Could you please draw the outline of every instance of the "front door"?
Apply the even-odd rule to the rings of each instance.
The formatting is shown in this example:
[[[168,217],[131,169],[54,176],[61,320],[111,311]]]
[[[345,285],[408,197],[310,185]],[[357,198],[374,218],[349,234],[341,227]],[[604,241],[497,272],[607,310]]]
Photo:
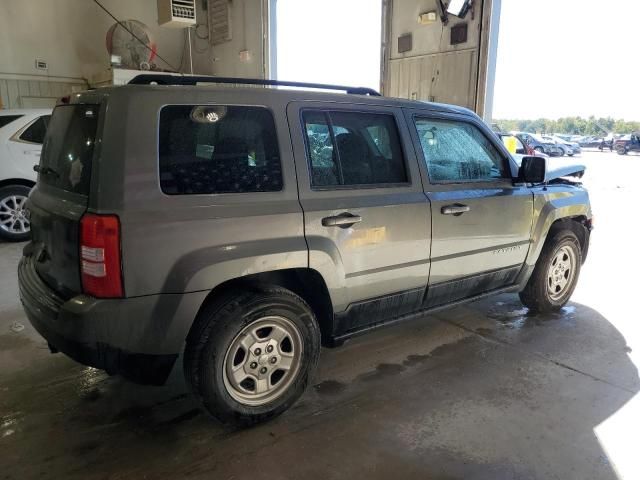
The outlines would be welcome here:
[[[434,307],[474,296],[513,284],[525,260],[529,247],[532,224],[533,194],[527,187],[514,185],[507,151],[500,149],[497,137],[480,123],[463,116],[455,116],[435,118],[418,113],[407,115],[413,125],[413,132],[417,147],[422,154],[427,181],[424,187],[432,206],[432,228],[431,269],[426,306]]]
[[[301,205],[304,212],[305,234],[309,250],[309,265],[325,278],[338,320],[333,334],[345,334],[419,308],[422,303],[429,272],[430,208],[422,187],[418,165],[408,130],[400,109],[359,105],[346,108],[336,103],[291,103],[288,108],[288,118],[292,134]]]

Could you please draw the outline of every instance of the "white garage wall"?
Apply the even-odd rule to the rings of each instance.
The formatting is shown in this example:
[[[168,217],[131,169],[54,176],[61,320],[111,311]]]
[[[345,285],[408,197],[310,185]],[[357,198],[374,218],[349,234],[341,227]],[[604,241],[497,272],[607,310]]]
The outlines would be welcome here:
[[[197,54],[194,50],[194,70],[206,74],[251,78],[263,78],[267,75],[265,64],[265,48],[267,39],[263,34],[266,29],[265,21],[270,0],[232,0],[231,5],[231,24],[232,40],[212,47],[208,47],[208,42],[200,39],[195,40],[195,45],[201,52],[207,46],[207,51],[202,54]],[[206,23],[206,12],[201,10],[201,1],[197,1],[198,7],[199,23]],[[248,59],[241,60],[240,55],[241,51],[247,51],[249,55]]]
[[[385,94],[391,96],[455,104],[463,106],[490,117],[493,83],[494,59],[497,46],[497,30],[501,0],[476,0],[472,9],[463,20],[451,15],[446,26],[438,19],[435,23],[423,25],[418,22],[418,16],[422,13],[436,11],[436,0],[384,0],[386,17],[385,34],[385,55],[383,69],[383,90]],[[464,22],[468,27],[468,37],[466,42],[456,45],[450,45],[451,27]],[[412,34],[413,47],[410,51],[402,53],[398,52],[398,37],[407,34]]]
[[[26,77],[18,75],[5,75],[3,79],[0,74],[0,104],[1,108],[44,108],[54,106],[58,98],[66,95],[78,90],[82,90],[86,88],[86,83],[81,80],[62,79],[57,81],[43,77]]]
[[[91,0],[1,0],[0,5],[0,73],[43,75],[42,71],[35,69],[34,61],[37,57],[49,63],[48,76],[86,78],[110,66],[105,44],[106,31],[115,22]],[[156,0],[100,0],[119,19],[136,19],[146,24],[154,36],[158,46],[158,52],[175,66],[179,65],[184,39],[182,30],[158,27]]]
[[[109,59],[105,44],[106,33],[114,21],[91,0],[0,0],[0,99],[3,108],[17,108],[50,102],[76,89],[105,80],[105,73],[109,67]],[[266,76],[264,57],[266,38],[262,33],[266,28],[262,15],[266,10],[270,0],[232,0],[231,4],[232,40],[212,48],[207,39],[198,39],[193,35],[193,59],[194,73],[260,78]],[[148,26],[158,46],[158,53],[174,66],[185,72],[189,71],[184,29],[174,29],[157,26],[157,0],[100,0],[119,20],[136,19]],[[207,19],[202,0],[197,1],[199,23],[206,24]],[[48,71],[36,70],[35,59],[47,61]],[[161,60],[155,59],[161,69],[170,69]],[[240,59],[241,51],[248,51],[248,58]],[[206,28],[200,27],[199,33],[206,32]]]

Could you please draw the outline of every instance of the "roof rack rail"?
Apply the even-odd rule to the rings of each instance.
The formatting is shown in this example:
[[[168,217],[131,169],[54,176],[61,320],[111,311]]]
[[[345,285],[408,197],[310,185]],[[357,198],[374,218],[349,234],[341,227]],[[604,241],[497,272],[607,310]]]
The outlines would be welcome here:
[[[343,91],[349,94],[367,95],[374,96],[381,96],[380,93],[373,89],[364,87],[353,87],[337,85],[324,84],[264,79],[247,78],[204,76],[186,76],[154,74],[139,74],[127,83],[137,85],[147,85],[151,84],[166,85],[195,85],[199,83],[245,84],[248,85],[281,86],[333,90]]]

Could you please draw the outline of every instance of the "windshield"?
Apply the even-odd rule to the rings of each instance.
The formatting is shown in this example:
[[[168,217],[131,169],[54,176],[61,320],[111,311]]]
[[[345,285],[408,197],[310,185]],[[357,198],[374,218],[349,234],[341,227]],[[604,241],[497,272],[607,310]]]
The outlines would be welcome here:
[[[50,121],[43,146],[40,165],[39,181],[64,190],[88,196],[92,161],[98,118],[98,105],[63,105],[55,108]]]

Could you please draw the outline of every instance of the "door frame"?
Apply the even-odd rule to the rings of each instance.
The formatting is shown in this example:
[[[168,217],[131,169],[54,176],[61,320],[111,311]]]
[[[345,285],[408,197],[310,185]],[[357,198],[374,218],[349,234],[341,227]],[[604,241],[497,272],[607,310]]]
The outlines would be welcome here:
[[[424,182],[425,193],[430,200],[432,207],[432,253],[430,259],[433,267],[433,240],[437,235],[433,221],[439,213],[433,209],[434,200],[429,194],[474,190],[505,189],[515,190],[524,189],[531,193],[532,210],[533,214],[533,193],[525,186],[521,184],[516,184],[514,177],[514,161],[504,145],[482,120],[474,116],[456,113],[436,112],[428,110],[404,108],[405,118],[413,140]],[[427,119],[453,121],[470,125],[476,127],[495,149],[502,160],[505,171],[511,177],[479,181],[436,183],[432,183],[429,176],[426,158],[419,139],[415,121],[416,117]],[[432,284],[431,271],[424,304],[426,309],[437,308],[442,306],[482,295],[497,289],[509,288],[516,281],[517,277],[523,266],[526,259],[526,254],[522,264],[478,272],[458,278]],[[456,296],[455,292],[461,289],[466,290],[463,295]],[[486,285],[487,289],[479,290],[477,285]],[[530,229],[534,227],[531,223]],[[531,247],[529,243],[527,250]]]
[[[424,191],[422,175],[414,144],[402,108],[392,105],[312,100],[307,101],[294,101],[287,104],[286,113],[291,136],[293,154],[298,186],[298,191],[301,207],[304,199],[314,201],[328,200],[343,197],[346,209],[348,199],[363,199],[382,196],[390,199],[395,195],[412,194],[427,206],[429,201]],[[392,115],[395,120],[402,149],[408,180],[405,184],[351,186],[324,188],[312,188],[311,183],[311,172],[310,161],[307,154],[306,135],[302,115],[305,110],[317,110],[324,111],[341,111],[349,113],[374,113]],[[352,303],[360,303],[360,301],[352,302],[346,290],[345,271],[339,271],[327,264],[325,269],[319,272],[325,279],[335,312],[346,311]],[[429,231],[425,233],[426,248],[430,250],[430,220]],[[313,248],[308,244],[310,268],[312,263]],[[427,257],[427,272],[424,284],[425,288],[428,280],[429,259]]]
[[[507,186],[516,188],[513,175],[515,166],[511,156],[504,145],[479,117],[455,113],[436,112],[431,110],[426,110],[411,108],[404,108],[405,120],[409,129],[423,179],[425,194],[434,191],[469,190],[488,187],[503,188]],[[452,121],[469,124],[477,128],[494,147],[502,159],[504,167],[511,177],[502,179],[488,180],[477,182],[462,182],[432,183],[429,176],[426,159],[422,149],[415,123],[416,116],[436,120]]]

